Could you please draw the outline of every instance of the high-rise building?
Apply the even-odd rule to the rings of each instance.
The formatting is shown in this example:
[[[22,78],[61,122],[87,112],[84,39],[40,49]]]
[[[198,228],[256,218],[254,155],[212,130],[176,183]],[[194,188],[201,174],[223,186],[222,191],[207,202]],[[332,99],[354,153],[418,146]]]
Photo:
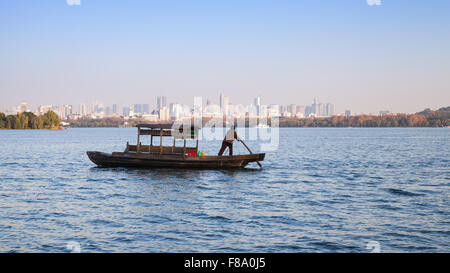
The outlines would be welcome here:
[[[102,103],[97,103],[97,101],[94,105],[94,111],[92,112],[96,113],[100,113],[104,111],[104,107]]]
[[[142,113],[142,104],[134,104],[134,113]]]
[[[261,104],[261,98],[262,97],[258,96],[254,99],[254,105],[256,106],[260,106]]]
[[[105,109],[105,113],[104,113],[106,117],[112,116],[111,115],[111,109],[108,105]]]
[[[158,96],[157,99],[157,109],[160,109],[164,107],[167,107],[167,103],[166,98],[165,96]]]
[[[63,118],[68,118],[71,114],[72,116],[72,105],[63,105],[61,116]]]
[[[170,119],[170,113],[169,108],[165,106],[165,107],[160,108],[158,111],[158,118],[163,121],[171,120]]]
[[[330,103],[320,103],[316,97],[315,97],[311,106],[306,106],[305,109],[305,115],[306,117],[311,116],[321,117],[330,116],[334,115],[334,105]]]
[[[326,116],[324,104],[320,103],[318,103],[317,106],[317,115],[315,116],[323,117],[321,116]]]
[[[112,112],[114,115],[118,113],[117,110],[117,104],[113,104],[112,107]]]
[[[62,119],[64,119],[65,118],[64,113],[65,115],[64,110],[64,106],[57,106],[57,111],[54,112]]]
[[[170,106],[169,112],[172,120],[177,120],[179,118],[180,108],[179,110],[180,106],[178,103],[171,103]]]
[[[229,100],[228,96],[222,93],[220,95],[220,106],[223,114],[226,115],[228,112]]]
[[[287,112],[293,117],[301,118],[304,117],[310,117],[312,116],[317,117],[321,117],[330,116],[334,115],[334,105],[331,103],[320,103],[315,96],[311,105],[304,105],[306,106],[301,105],[289,104],[291,105],[284,106],[280,109],[282,114]]]
[[[60,106],[52,106],[52,109],[51,110],[59,116],[60,116],[60,111],[62,107]]]
[[[281,114],[280,110],[280,106],[279,106],[275,104],[271,104],[268,110],[268,116],[271,117],[279,117]]]
[[[150,113],[150,108],[149,104],[143,104],[143,108],[142,109],[143,113],[147,113],[146,114]]]
[[[261,116],[262,113],[261,109],[262,111],[261,106],[261,98],[262,97],[258,96],[254,99],[254,104],[256,108],[256,112],[257,116]]]
[[[315,116],[320,116],[321,114],[321,102],[320,104],[318,100],[316,96],[313,100],[312,109]]]
[[[326,116],[333,116],[334,114],[334,105],[331,103],[327,103],[326,106]]]
[[[79,107],[79,113],[81,117],[87,116],[87,105],[85,104],[80,104]]]
[[[305,107],[305,117],[309,117],[311,115],[312,111],[312,107],[308,105],[306,106]]]
[[[123,116],[124,117],[128,117],[130,114],[130,107],[123,107],[123,112],[122,110]]]
[[[289,107],[289,112],[290,112],[292,117],[295,117],[297,112],[297,106],[295,104],[291,104]]]
[[[304,117],[306,116],[305,111],[305,106],[299,105],[298,107],[297,105],[296,116],[300,117]]]
[[[351,110],[345,110],[345,116],[347,117],[351,116]]]

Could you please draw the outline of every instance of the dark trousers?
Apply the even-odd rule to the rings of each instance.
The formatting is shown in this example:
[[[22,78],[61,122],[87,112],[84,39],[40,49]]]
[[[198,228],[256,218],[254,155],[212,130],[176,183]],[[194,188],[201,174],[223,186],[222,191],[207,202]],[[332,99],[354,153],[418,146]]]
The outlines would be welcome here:
[[[227,147],[229,148],[229,155],[232,155],[233,145],[234,144],[224,141],[223,140],[221,148],[218,154],[220,156],[222,156],[224,152]]]

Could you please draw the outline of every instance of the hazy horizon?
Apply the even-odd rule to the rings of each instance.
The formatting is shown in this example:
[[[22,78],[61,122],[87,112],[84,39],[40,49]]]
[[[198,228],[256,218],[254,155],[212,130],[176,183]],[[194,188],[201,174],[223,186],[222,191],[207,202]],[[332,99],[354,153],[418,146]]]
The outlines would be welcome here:
[[[233,104],[250,104],[255,96],[261,96],[263,104],[287,104],[309,105],[316,96],[321,102],[334,104],[338,113],[350,108],[354,113],[376,113],[381,110],[409,113],[429,108],[436,109],[450,105],[450,6],[450,2],[442,0],[432,1],[382,0],[380,5],[368,5],[366,0],[344,1],[231,1],[224,2],[188,1],[107,1],[81,0],[80,5],[68,5],[67,0],[25,1],[0,2],[0,110],[14,106],[25,100],[34,107],[49,104],[56,105],[101,102],[105,104],[131,105],[137,103],[155,104],[157,96],[164,95],[168,101],[192,105],[194,96],[219,102],[219,92],[227,94]]]

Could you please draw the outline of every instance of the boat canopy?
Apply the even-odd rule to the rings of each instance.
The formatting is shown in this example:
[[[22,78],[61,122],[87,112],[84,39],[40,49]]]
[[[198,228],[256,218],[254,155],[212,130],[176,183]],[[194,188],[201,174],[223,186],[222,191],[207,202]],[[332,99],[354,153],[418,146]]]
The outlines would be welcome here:
[[[187,129],[185,131],[186,126],[182,124],[178,127],[172,123],[167,123],[165,124],[137,124],[136,126],[138,130],[137,141],[137,146],[127,144],[126,152],[131,151],[136,151],[137,153],[144,152],[157,152],[162,154],[166,152],[174,153],[175,152],[180,152],[185,153],[186,151],[191,152],[198,152],[198,132],[200,129],[199,127],[191,126],[187,126]],[[173,146],[162,146],[163,140],[162,142],[163,137],[173,137]],[[150,145],[142,145],[140,141],[141,141],[141,137],[146,135],[150,136]],[[186,139],[196,139],[196,146],[191,148],[186,146]],[[182,149],[177,149],[176,144],[176,139],[183,139],[184,143],[183,147],[179,147]],[[160,142],[158,146],[153,146],[153,137],[160,137]]]
[[[198,136],[198,131],[202,128],[193,126],[187,126],[187,128],[181,124],[180,124],[179,128],[176,124],[175,129],[173,124],[170,123],[166,124],[137,124],[136,126],[138,129],[138,135],[143,135],[160,136],[164,137],[165,136],[172,136],[178,139],[196,139]]]
[[[161,129],[172,129],[173,123],[155,124],[147,124],[141,123],[143,124],[137,124],[136,127],[141,128]]]

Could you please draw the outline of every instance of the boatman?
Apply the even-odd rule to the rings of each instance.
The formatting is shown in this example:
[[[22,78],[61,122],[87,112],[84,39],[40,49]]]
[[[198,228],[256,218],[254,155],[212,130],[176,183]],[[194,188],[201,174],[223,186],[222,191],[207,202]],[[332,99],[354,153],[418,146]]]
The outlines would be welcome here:
[[[237,135],[236,130],[236,125],[233,125],[228,131],[222,143],[221,149],[220,150],[218,154],[220,156],[222,156],[224,152],[227,147],[229,148],[229,154],[231,157],[232,153],[233,143],[234,139],[240,140]]]

